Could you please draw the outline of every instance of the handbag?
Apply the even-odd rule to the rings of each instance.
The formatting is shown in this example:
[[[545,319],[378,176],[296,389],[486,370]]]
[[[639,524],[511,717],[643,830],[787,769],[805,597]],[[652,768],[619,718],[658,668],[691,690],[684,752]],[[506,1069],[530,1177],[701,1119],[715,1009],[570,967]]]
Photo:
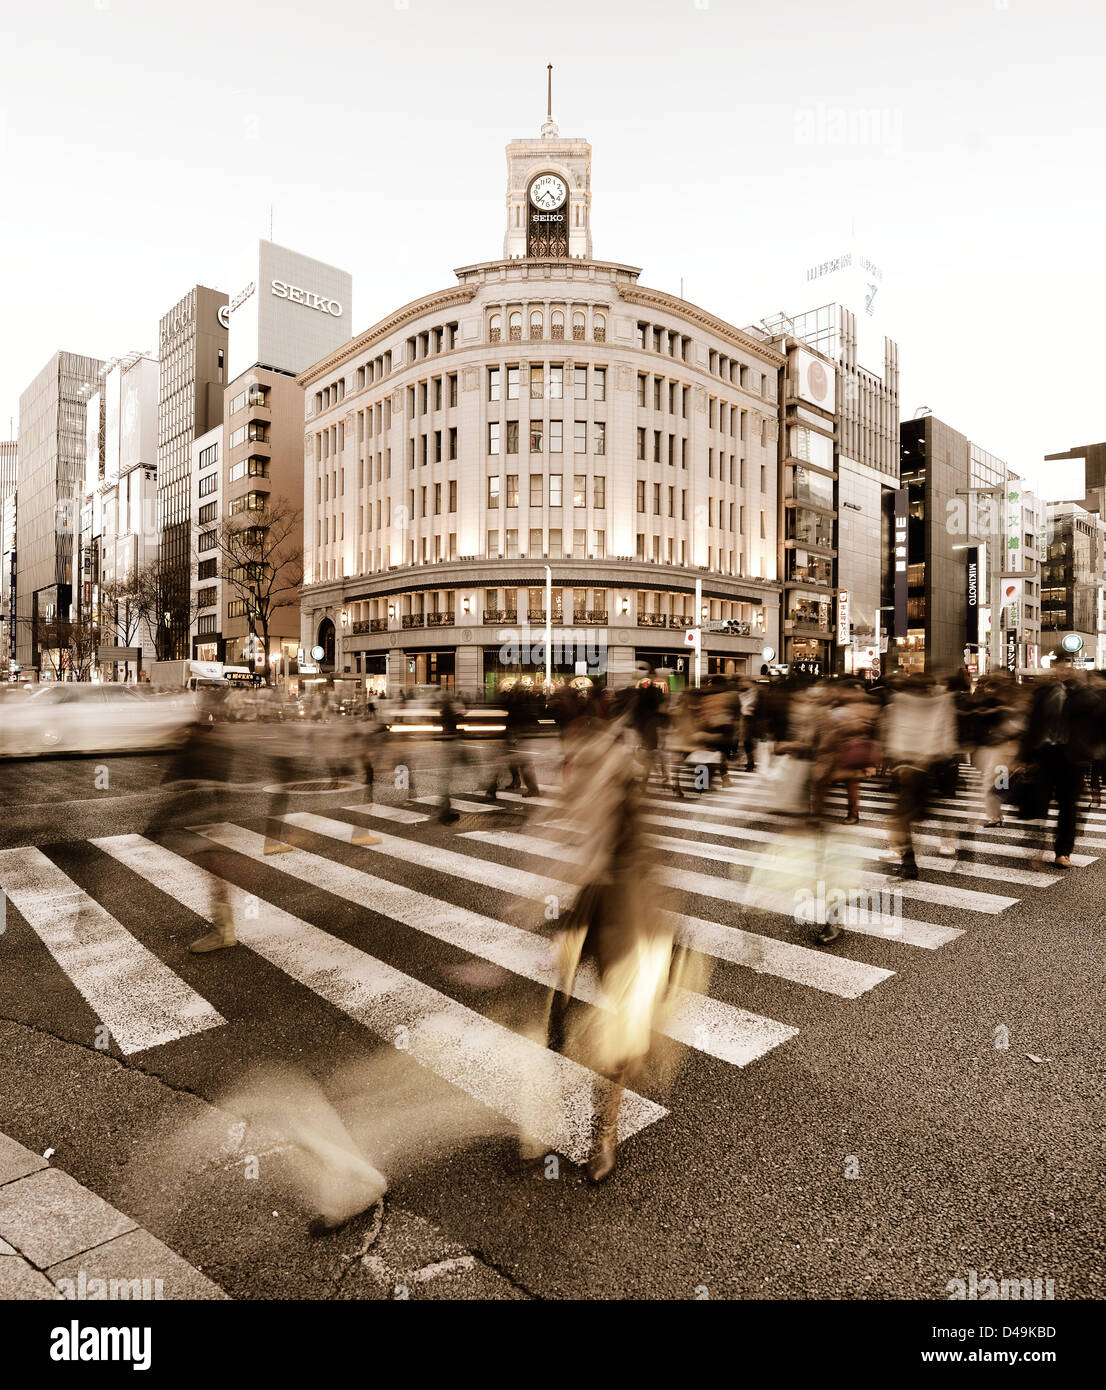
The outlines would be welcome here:
[[[843,740],[838,749],[835,758],[835,769],[850,770],[857,770],[869,767],[878,767],[881,760],[881,747],[874,739],[861,736],[855,736]]]
[[[775,757],[764,778],[764,787],[773,809],[783,814],[806,815],[810,810],[810,795],[811,761],[804,759],[796,758],[788,754],[780,754]]]
[[[1046,817],[1051,799],[1050,790],[1040,765],[1033,764],[1013,771],[1006,800],[1014,806],[1017,818],[1023,820],[1036,820]]]

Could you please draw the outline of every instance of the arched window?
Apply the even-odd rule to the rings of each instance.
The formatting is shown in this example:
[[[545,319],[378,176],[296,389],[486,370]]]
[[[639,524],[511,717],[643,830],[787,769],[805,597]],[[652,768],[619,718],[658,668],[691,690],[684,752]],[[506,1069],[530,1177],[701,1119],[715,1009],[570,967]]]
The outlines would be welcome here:
[[[541,339],[543,335],[543,314],[539,311],[535,311],[530,314],[529,327],[529,335],[531,339]]]
[[[520,341],[522,334],[522,316],[520,312],[512,312],[509,317],[509,335],[510,341]]]
[[[606,324],[605,315],[601,314],[595,314],[593,324],[593,331],[594,341],[599,342],[605,342]]]
[[[585,315],[581,312],[574,312],[572,318],[572,332],[573,340],[582,341],[585,335]]]
[[[551,315],[551,338],[554,340],[564,340],[564,313],[560,311],[554,311]]]
[[[500,341],[501,337],[501,315],[497,313],[492,315],[489,320],[489,335],[490,341],[495,342]]]

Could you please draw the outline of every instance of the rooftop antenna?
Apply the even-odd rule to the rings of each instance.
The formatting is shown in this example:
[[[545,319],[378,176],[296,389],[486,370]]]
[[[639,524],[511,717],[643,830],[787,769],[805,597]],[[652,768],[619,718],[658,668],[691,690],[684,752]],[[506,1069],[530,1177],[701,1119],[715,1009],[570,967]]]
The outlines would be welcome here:
[[[272,241],[273,235],[273,205],[270,205],[270,235],[269,240]]]
[[[550,121],[552,117],[551,91],[552,75],[553,64],[547,64],[547,117]]]

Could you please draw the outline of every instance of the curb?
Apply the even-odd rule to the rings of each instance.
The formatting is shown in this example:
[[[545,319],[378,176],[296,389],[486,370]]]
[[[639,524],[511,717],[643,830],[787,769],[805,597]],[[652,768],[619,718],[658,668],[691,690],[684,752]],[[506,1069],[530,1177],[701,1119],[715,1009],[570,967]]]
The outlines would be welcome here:
[[[221,1289],[146,1230],[40,1156],[0,1132],[0,1300],[220,1300],[228,1297]]]

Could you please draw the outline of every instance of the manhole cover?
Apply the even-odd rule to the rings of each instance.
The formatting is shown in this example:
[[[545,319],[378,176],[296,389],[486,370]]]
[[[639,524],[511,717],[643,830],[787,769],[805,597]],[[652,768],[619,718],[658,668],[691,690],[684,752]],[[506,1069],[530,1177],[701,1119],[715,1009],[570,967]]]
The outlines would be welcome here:
[[[311,793],[352,790],[362,788],[365,784],[345,779],[317,780],[271,784],[264,787],[264,791],[268,793]]]

